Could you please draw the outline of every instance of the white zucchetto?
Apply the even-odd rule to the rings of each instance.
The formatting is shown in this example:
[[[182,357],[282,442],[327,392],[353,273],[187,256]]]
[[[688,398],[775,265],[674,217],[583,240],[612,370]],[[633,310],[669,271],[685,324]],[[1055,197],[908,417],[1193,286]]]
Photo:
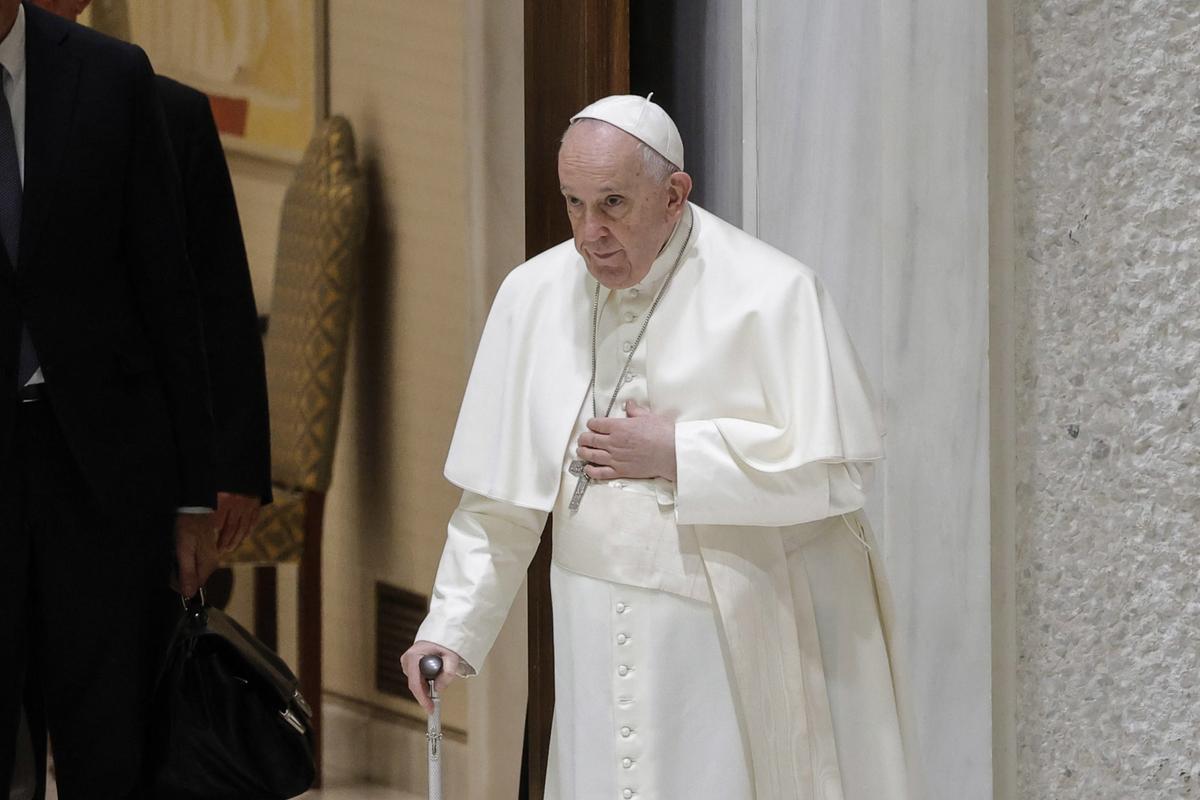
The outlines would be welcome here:
[[[660,154],[680,170],[684,170],[684,148],[678,129],[673,121],[663,108],[651,100],[653,93],[645,98],[633,95],[612,95],[590,104],[571,118],[571,122],[581,119],[596,119],[610,124],[632,135]]]

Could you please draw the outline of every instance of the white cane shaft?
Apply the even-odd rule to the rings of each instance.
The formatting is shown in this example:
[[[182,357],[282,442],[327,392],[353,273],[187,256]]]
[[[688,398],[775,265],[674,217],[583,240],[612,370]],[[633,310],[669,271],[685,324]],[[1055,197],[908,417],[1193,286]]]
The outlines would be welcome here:
[[[433,686],[433,682],[429,682],[429,687],[434,709],[428,720],[427,729],[427,749],[429,768],[429,800],[443,800],[442,789],[442,766],[443,742],[440,718],[440,698]]]

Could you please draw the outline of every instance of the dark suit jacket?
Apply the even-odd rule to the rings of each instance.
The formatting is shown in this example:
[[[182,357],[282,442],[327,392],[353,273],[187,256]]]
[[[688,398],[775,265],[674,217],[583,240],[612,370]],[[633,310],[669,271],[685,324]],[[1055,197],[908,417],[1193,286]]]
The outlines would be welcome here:
[[[0,263],[0,458],[10,458],[15,415],[20,320],[27,322],[45,374],[50,406],[70,449],[99,502],[116,514],[167,512],[177,506],[215,506],[208,380],[196,290],[187,262],[178,187],[151,66],[142,51],[27,5],[25,175],[18,264]]]
[[[259,496],[264,504],[271,501],[270,457],[267,394],[263,355],[250,272],[231,179],[207,95],[160,75],[156,81],[182,186],[188,257],[199,289],[215,425],[215,477],[217,490]]]

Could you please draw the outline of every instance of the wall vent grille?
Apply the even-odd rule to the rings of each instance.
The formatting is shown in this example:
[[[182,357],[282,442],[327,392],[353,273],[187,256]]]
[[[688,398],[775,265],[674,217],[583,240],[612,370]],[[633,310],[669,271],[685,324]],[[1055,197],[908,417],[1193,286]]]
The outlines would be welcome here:
[[[395,587],[382,582],[376,582],[376,688],[383,693],[410,699],[414,699],[407,685],[407,680],[401,669],[400,657],[412,645],[420,625],[428,611],[428,598],[420,594]]]

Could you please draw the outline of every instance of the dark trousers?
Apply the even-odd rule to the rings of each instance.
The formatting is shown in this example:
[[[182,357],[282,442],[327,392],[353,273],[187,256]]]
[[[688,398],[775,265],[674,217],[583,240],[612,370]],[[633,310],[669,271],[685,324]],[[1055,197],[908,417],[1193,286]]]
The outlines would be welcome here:
[[[21,703],[26,702],[40,767],[44,765],[46,733],[51,737],[60,800],[112,800],[141,797],[151,690],[165,645],[166,620],[179,600],[167,592],[174,513],[133,514],[117,519],[99,509],[60,432],[48,400],[21,405],[7,464],[0,465],[0,792],[8,793]]]

